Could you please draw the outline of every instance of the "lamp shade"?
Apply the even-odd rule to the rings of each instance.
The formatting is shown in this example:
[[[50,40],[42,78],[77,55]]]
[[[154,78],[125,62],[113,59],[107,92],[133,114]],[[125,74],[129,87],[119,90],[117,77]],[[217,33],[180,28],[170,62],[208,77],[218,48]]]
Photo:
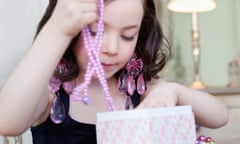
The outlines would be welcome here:
[[[169,0],[168,7],[168,9],[176,12],[183,12],[187,13],[196,12],[204,12],[212,10],[216,8],[216,4],[214,0]]]

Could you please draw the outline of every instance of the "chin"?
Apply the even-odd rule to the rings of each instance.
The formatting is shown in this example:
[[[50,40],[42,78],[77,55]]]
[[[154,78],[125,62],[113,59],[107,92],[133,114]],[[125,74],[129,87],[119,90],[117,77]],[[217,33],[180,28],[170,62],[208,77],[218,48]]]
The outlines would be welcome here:
[[[115,73],[105,73],[104,76],[105,79],[107,80],[113,78]],[[93,79],[98,79],[98,77],[96,73],[93,74]]]

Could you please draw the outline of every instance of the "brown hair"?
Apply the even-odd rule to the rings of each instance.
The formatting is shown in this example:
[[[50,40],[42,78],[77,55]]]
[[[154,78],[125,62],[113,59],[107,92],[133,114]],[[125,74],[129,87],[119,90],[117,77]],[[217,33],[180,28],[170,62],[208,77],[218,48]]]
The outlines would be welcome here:
[[[150,80],[153,78],[157,78],[159,73],[166,64],[171,52],[169,44],[166,38],[163,34],[162,29],[157,18],[155,5],[154,4],[154,0],[144,0],[144,11],[145,11],[136,47],[135,51],[138,58],[141,58],[144,64],[144,77],[146,80]],[[72,46],[77,38],[74,38],[65,53],[63,57],[67,62],[68,71],[67,73],[61,74],[56,71],[54,75],[62,81],[69,81],[77,77],[79,73],[79,68],[76,59],[72,50]],[[36,35],[37,36],[40,31],[47,21],[48,21],[52,14],[58,0],[49,0],[49,4],[43,16],[38,25]],[[121,70],[114,76],[118,77]]]

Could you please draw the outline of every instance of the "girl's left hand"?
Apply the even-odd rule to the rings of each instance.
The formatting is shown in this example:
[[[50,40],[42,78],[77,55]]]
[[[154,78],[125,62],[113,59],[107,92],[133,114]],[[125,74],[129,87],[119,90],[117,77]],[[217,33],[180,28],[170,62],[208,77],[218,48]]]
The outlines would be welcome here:
[[[156,80],[150,84],[148,84],[148,88],[146,93],[143,97],[141,102],[137,108],[149,108],[164,107],[175,106],[177,103],[178,97],[176,91],[169,83],[163,80]]]

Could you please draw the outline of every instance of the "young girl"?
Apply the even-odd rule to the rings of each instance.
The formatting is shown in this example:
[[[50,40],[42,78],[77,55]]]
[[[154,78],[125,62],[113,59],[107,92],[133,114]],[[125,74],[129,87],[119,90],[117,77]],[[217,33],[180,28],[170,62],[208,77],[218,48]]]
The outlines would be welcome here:
[[[157,78],[157,74],[165,65],[170,53],[169,47],[164,39],[160,26],[157,19],[153,0],[104,0],[104,18],[101,14],[103,6],[95,0],[50,0],[45,14],[40,22],[34,42],[31,48],[1,89],[0,98],[0,135],[20,135],[31,126],[34,144],[71,144],[96,143],[96,133],[95,129],[96,117],[97,112],[121,110],[132,108],[143,108],[160,107],[180,105],[192,105],[197,124],[212,128],[220,127],[226,124],[228,120],[228,113],[226,107],[212,96],[206,93],[185,87],[175,83],[170,83]],[[91,46],[97,47],[99,55],[90,50]],[[104,25],[104,33],[101,33],[102,27]],[[63,108],[61,102],[65,103]]]

